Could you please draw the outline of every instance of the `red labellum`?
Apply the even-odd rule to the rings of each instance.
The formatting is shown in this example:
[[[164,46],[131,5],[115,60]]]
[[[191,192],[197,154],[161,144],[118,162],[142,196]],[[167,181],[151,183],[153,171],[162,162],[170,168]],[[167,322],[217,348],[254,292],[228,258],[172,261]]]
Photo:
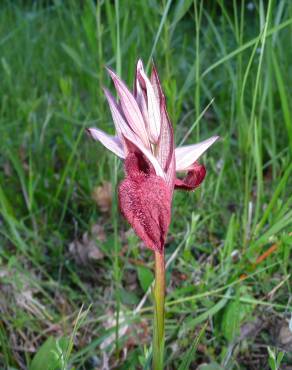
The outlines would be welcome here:
[[[171,216],[171,193],[166,183],[161,177],[157,176],[150,162],[144,157],[142,153],[132,152],[127,157],[125,161],[126,178],[121,183],[119,187],[119,204],[121,212],[133,228],[136,233],[144,242],[148,248],[161,252],[163,251],[166,237],[170,222]]]
[[[199,163],[195,162],[192,169],[188,171],[187,176],[183,179],[178,179],[178,177],[175,181],[175,189],[188,190],[193,190],[199,186],[202,182],[204,179],[206,174],[206,170],[204,165],[200,165]]]

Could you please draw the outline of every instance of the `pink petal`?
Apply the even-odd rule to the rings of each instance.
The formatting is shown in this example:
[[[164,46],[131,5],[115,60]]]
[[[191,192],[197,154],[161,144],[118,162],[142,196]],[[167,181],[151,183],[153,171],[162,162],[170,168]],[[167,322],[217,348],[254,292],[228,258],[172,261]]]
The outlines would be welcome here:
[[[161,105],[161,128],[160,137],[157,148],[157,156],[158,160],[166,174],[166,181],[170,188],[173,189],[174,182],[175,176],[175,165],[174,142],[174,137],[173,130],[166,108],[166,104],[163,98]]]
[[[160,103],[161,124],[161,128],[160,137],[157,147],[157,158],[163,169],[166,174],[166,180],[170,188],[173,189],[175,174],[175,167],[174,144],[174,137],[172,125],[167,112],[165,100],[157,71],[154,65],[153,66],[151,76],[151,83],[152,83],[156,98]]]
[[[141,59],[140,59],[137,61],[135,73],[134,87],[133,92],[134,96],[136,99],[137,101],[137,93],[138,95],[137,89],[141,90],[139,91],[145,90],[145,86],[142,87],[139,80],[138,76],[139,72],[141,69],[144,70],[143,63]]]
[[[175,149],[176,167],[176,171],[183,171],[188,170],[191,165],[210,147],[213,143],[219,139],[219,136],[214,136],[210,138],[197,144],[190,145],[181,147]]]
[[[118,106],[114,99],[109,92],[105,88],[104,92],[108,100],[114,122],[118,132],[120,132],[122,136],[121,140],[122,142],[126,139],[125,143],[124,150],[127,155],[130,150],[128,141],[136,148],[143,153],[152,164],[155,170],[157,175],[165,179],[165,174],[156,158],[153,155],[148,148],[147,149],[141,140],[132,130],[127,124],[123,118]]]
[[[193,190],[199,186],[202,182],[204,179],[206,174],[206,170],[204,166],[196,162],[196,163],[193,164],[192,168],[184,179],[178,179],[178,177],[175,181],[175,189],[188,190]]]
[[[122,132],[122,128],[120,127],[126,126],[130,129],[129,127],[122,116],[120,107],[119,107],[114,98],[111,94],[108,89],[104,88],[103,89],[104,93],[107,99],[111,112],[113,120],[118,136],[121,137]]]
[[[147,96],[145,88],[141,86],[141,85],[138,78],[139,71],[142,67],[143,70],[143,64],[141,60],[139,59],[137,63],[136,70],[134,86],[134,95],[138,105],[141,111],[145,124],[146,129],[149,134],[149,120],[147,104],[146,102]]]
[[[132,129],[140,138],[147,148],[149,145],[149,141],[144,122],[142,114],[136,101],[134,97],[128,89],[124,82],[111,70],[109,68],[108,71],[115,85],[118,95],[120,99],[121,106],[126,119]]]
[[[153,87],[156,98],[158,99],[161,104],[161,99],[165,99],[161,85],[157,71],[156,67],[155,66],[153,62],[153,64],[150,79],[151,83]]]
[[[114,123],[118,134],[122,142],[124,141],[124,135],[132,141],[137,142],[137,145],[143,145],[143,144],[138,136],[134,133],[125,120],[123,116],[120,108],[113,97],[107,89],[104,89],[104,92],[110,107],[111,112]]]
[[[120,140],[117,136],[111,136],[100,130],[95,128],[90,128],[88,129],[87,130],[88,134],[95,140],[99,141],[108,149],[121,158],[125,158],[125,155],[122,144]]]
[[[150,140],[156,144],[159,138],[160,132],[161,121],[160,116],[160,111],[159,100],[156,96],[152,85],[150,81],[146,75],[144,71],[142,62],[139,59],[137,66],[137,77],[138,79],[146,90],[147,94],[147,108],[148,114],[149,132]]]
[[[125,160],[125,167],[127,176],[121,183],[119,187],[119,204],[121,212],[133,228],[136,233],[144,242],[148,248],[161,252],[163,251],[165,241],[171,218],[171,197],[170,192],[164,180],[154,174],[143,156],[136,153],[130,153]]]

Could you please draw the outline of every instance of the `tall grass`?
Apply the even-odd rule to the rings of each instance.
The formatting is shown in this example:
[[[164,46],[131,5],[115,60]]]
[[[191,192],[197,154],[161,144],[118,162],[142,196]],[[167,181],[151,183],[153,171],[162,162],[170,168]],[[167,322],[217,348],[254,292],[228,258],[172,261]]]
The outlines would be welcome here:
[[[0,12],[1,97],[0,104],[0,209],[1,213],[0,276],[0,367],[28,368],[35,352],[49,335],[69,337],[74,331],[75,345],[67,361],[76,368],[90,369],[106,361],[120,369],[149,368],[149,333],[142,330],[149,321],[150,303],[147,299],[137,315],[135,308],[145,293],[142,280],[151,277],[151,256],[138,247],[134,236],[123,236],[127,226],[117,216],[117,206],[114,200],[111,216],[104,217],[91,199],[92,189],[105,181],[118,182],[122,175],[119,162],[110,158],[98,144],[90,142],[84,134],[84,127],[97,126],[113,133],[113,125],[100,88],[111,85],[103,67],[112,66],[131,85],[135,62],[139,56],[149,65],[153,57],[160,73],[170,115],[175,129],[177,142],[193,142],[218,133],[222,138],[204,160],[209,172],[203,186],[186,200],[184,193],[176,193],[173,208],[173,218],[167,251],[169,264],[166,334],[167,365],[169,369],[202,362],[216,361],[226,368],[251,368],[240,361],[241,348],[237,340],[241,326],[259,315],[266,316],[271,309],[283,320],[291,309],[289,277],[291,272],[290,252],[292,215],[291,176],[292,133],[291,102],[291,47],[292,4],[288,0],[211,2],[179,0],[136,2],[130,0],[87,2],[2,2]],[[79,266],[69,251],[70,241],[78,239],[96,223],[102,224],[108,239],[99,246],[105,256],[102,260],[87,266]],[[91,308],[75,333],[74,322],[82,305]],[[273,244],[277,246],[273,253],[259,264],[258,259]],[[203,352],[195,353],[197,334],[207,349]],[[120,337],[120,329],[126,324],[133,328]],[[247,340],[252,354],[256,339],[252,338]],[[271,297],[268,293],[274,289],[278,292]],[[267,346],[273,342],[268,335]],[[142,261],[144,270],[138,270]]]

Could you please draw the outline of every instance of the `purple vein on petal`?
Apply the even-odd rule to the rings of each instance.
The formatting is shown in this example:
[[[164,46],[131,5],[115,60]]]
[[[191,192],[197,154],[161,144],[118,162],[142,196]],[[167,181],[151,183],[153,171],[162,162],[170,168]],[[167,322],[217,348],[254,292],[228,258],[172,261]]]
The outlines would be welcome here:
[[[120,107],[117,103],[114,98],[109,91],[105,87],[104,89],[104,93],[107,99],[111,112],[114,123],[117,131],[119,135],[124,132],[127,131],[133,132],[132,130],[127,123],[124,118]]]
[[[175,165],[174,142],[174,138],[173,129],[166,109],[166,105],[163,100],[161,110],[161,131],[159,143],[158,148],[158,157],[159,161],[163,166],[164,171],[165,169],[166,175],[166,180],[171,189],[172,188],[175,175]]]
[[[149,118],[147,105],[146,101],[147,97],[147,92],[146,94],[145,86],[142,86],[139,80],[138,75],[141,68],[143,69],[143,64],[141,60],[139,59],[136,66],[135,80],[134,85],[134,95],[138,105],[140,109],[144,120],[147,133],[149,134],[149,128],[150,124],[149,123]]]
[[[159,99],[157,98],[152,85],[150,81],[144,71],[142,62],[139,59],[137,67],[137,77],[142,83],[145,87],[147,92],[148,116],[149,120],[149,130],[150,138],[153,143],[157,143],[160,134],[161,122],[160,114]]]
[[[146,146],[147,147],[149,146],[149,142],[147,133],[145,125],[142,114],[136,101],[134,97],[125,84],[111,69],[107,69],[115,85],[118,95],[120,99],[121,106],[126,119],[134,132],[138,135]]]
[[[161,105],[162,100],[166,100],[165,99],[162,89],[158,74],[158,73],[154,64],[153,62],[152,69],[150,79],[152,85],[154,90],[155,95]]]
[[[156,98],[160,104],[161,124],[161,129],[159,141],[157,147],[157,157],[163,169],[166,173],[166,180],[169,186],[172,187],[175,175],[175,167],[174,144],[174,139],[173,128],[171,123],[167,112],[165,99],[158,75],[157,71],[154,64],[153,65],[151,75],[151,82]]]

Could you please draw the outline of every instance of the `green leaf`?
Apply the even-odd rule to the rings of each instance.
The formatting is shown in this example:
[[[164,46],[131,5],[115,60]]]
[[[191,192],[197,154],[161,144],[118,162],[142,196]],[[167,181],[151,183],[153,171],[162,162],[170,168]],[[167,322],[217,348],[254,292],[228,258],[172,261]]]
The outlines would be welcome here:
[[[280,366],[285,354],[284,352],[279,352],[277,357],[277,361],[275,362],[277,362],[277,366],[280,367]]]
[[[286,127],[290,145],[290,150],[292,153],[292,118],[291,114],[289,101],[289,97],[288,93],[286,89],[285,72],[284,73],[282,72],[277,59],[275,53],[272,53],[272,57],[276,80],[278,88],[277,91],[279,95],[280,98],[283,115],[284,120]]]
[[[174,12],[172,27],[175,27],[176,25],[184,16],[189,10],[190,8],[193,4],[193,0],[181,0],[177,2]]]
[[[226,339],[230,342],[239,334],[240,328],[241,323],[252,310],[253,309],[251,305],[240,302],[240,293],[245,293],[243,289],[241,289],[241,292],[239,290],[234,300],[230,301],[226,307],[223,315],[222,326],[222,330],[224,335]],[[245,297],[250,298],[246,292]]]
[[[187,352],[183,355],[183,360],[178,370],[188,370],[197,348],[202,336],[204,333],[207,326],[208,322],[206,322],[202,329],[201,328],[200,332],[193,342],[191,346]]]
[[[123,289],[121,293],[121,300],[123,304],[135,305],[136,304],[139,302],[139,298],[137,296],[134,292],[128,291],[124,289]]]
[[[188,320],[186,319],[183,324],[180,330],[180,332],[185,334],[191,330],[192,330],[198,325],[212,317],[225,307],[226,303],[227,305],[229,300],[231,289],[228,289],[222,299],[220,299],[217,303],[213,305],[207,310],[201,314],[195,317]]]
[[[139,281],[142,288],[145,292],[147,291],[152,282],[154,278],[153,274],[151,270],[143,266],[138,266],[137,270],[138,276]]]
[[[64,369],[66,365],[64,359],[69,342],[68,338],[61,338],[57,339],[53,337],[49,337],[40,347],[35,355],[29,368],[29,370],[59,370]]]
[[[269,367],[270,365],[271,370],[276,370],[274,362],[270,357],[268,361],[269,363]]]
[[[222,324],[222,330],[225,337],[230,343],[239,332],[240,324],[240,320],[239,320],[241,305],[240,301],[237,298],[236,300],[231,302],[228,304],[224,313]]]

